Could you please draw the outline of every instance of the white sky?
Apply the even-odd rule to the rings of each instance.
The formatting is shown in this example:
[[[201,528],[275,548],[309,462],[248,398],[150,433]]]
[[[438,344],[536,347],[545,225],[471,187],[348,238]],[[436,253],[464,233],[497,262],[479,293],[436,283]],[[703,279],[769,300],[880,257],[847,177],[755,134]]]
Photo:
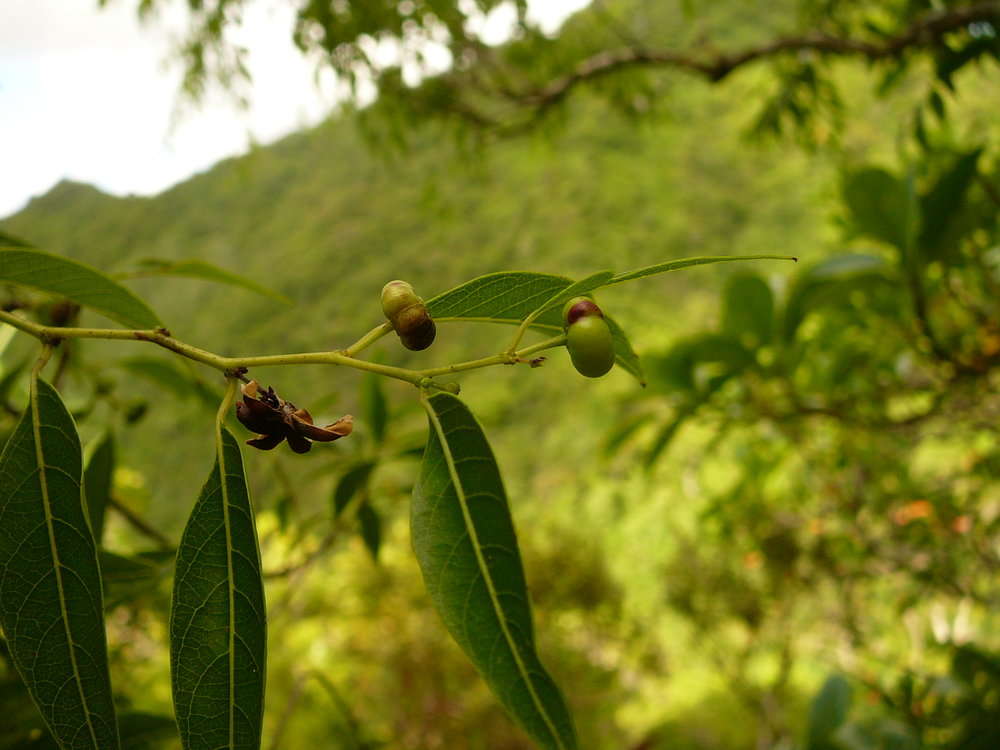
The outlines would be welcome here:
[[[314,66],[302,57],[290,40],[294,13],[288,0],[253,0],[239,38],[250,50],[249,65],[254,81],[250,111],[240,111],[226,96],[212,96],[197,109],[183,108],[178,119],[172,119],[178,100],[180,66],[167,64],[173,40],[183,29],[184,15],[180,8],[145,27],[135,17],[135,0],[114,0],[103,10],[97,10],[97,0],[0,0],[0,218],[18,210],[33,196],[43,194],[63,177],[92,184],[112,194],[154,194],[228,156],[243,153],[252,141],[266,143],[322,119],[336,101],[337,89],[330,77],[316,84]],[[535,0],[533,14],[546,29],[555,28],[567,14],[587,4],[588,0]],[[503,38],[504,15],[500,13],[483,27],[483,38],[492,42]]]

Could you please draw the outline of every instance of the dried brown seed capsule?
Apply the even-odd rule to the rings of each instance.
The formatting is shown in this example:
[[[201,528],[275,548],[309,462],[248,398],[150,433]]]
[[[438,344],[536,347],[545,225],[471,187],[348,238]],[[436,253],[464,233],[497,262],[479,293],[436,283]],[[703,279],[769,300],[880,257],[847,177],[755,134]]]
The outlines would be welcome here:
[[[436,333],[436,326],[433,320],[428,315],[424,320],[417,325],[413,330],[405,334],[400,333],[400,340],[404,347],[412,351],[420,351],[426,349],[432,344],[435,339]]]
[[[434,341],[436,334],[436,327],[421,298],[414,293],[411,285],[404,281],[396,280],[385,285],[382,292],[382,305],[383,311],[405,347],[413,351],[418,351],[428,348]]]

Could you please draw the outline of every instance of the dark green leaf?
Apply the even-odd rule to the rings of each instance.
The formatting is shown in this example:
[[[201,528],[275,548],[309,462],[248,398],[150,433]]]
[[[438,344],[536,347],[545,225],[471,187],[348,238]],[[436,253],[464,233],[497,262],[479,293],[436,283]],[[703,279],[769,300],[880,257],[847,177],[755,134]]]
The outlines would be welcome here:
[[[845,201],[849,209],[852,221],[860,232],[896,247],[905,257],[908,253],[918,224],[917,210],[912,204],[905,181],[883,169],[869,167],[848,174],[844,182],[843,191]]]
[[[381,540],[381,520],[379,515],[372,506],[370,502],[365,502],[359,508],[357,514],[360,527],[360,532],[363,542],[373,558],[377,563]]]
[[[87,462],[84,477],[85,495],[91,528],[96,544],[100,547],[103,534],[105,512],[112,490],[115,455],[113,434],[106,432],[99,440],[91,453]]]
[[[171,671],[175,712],[185,750],[257,750],[260,745],[265,677],[266,623],[260,561],[254,518],[238,443],[225,427],[219,427],[216,463],[190,516],[178,549],[170,623]]]
[[[148,258],[140,261],[141,271],[128,273],[127,277],[131,278],[143,276],[162,275],[193,278],[242,288],[285,304],[293,304],[289,298],[252,280],[202,260],[196,259],[185,259],[174,261]]]
[[[978,159],[983,150],[977,149],[966,154],[958,156],[948,170],[942,174],[930,190],[920,198],[920,204],[922,224],[918,244],[925,260],[935,260],[953,254],[955,248],[949,245],[955,241],[953,230],[959,222],[966,194],[976,178]]]
[[[748,338],[747,345],[752,347],[764,345],[771,340],[774,315],[774,300],[770,287],[764,279],[759,276],[750,274],[731,277],[725,287],[722,330],[740,339]]]
[[[488,442],[474,416],[458,398],[442,393],[423,398],[429,421],[428,441],[411,506],[411,539],[431,599],[448,630],[513,717],[541,747],[567,750],[577,746],[572,720],[561,693],[541,663],[536,652],[531,610],[515,532],[500,474]]]
[[[534,320],[541,313],[549,309],[558,310],[561,324],[561,306],[574,297],[585,295],[608,284],[615,275],[610,271],[601,271],[574,282],[555,293],[547,300],[529,314]]]
[[[94,269],[72,260],[33,249],[24,248],[0,247],[0,280],[64,296],[80,305],[94,310],[130,328],[150,329],[161,325],[156,314],[140,299],[125,287]]]
[[[362,380],[362,403],[365,422],[369,425],[374,439],[377,444],[381,444],[384,440],[388,421],[388,404],[382,382],[382,378],[371,373],[366,373]]]
[[[519,324],[540,305],[570,285],[572,281],[566,277],[528,272],[499,272],[478,277],[435,297],[426,303],[430,314],[438,321],[458,320],[513,324]],[[644,385],[645,381],[639,360],[622,328],[608,315],[607,320],[614,339],[616,363]],[[560,309],[550,308],[533,321],[531,327],[554,335],[563,331]]]
[[[10,234],[4,231],[0,231],[0,246],[19,247],[32,247],[31,243],[30,243],[25,240]]]
[[[839,675],[832,675],[826,681],[810,705],[807,750],[833,750],[832,734],[846,721],[851,702],[851,687],[845,678]]]
[[[333,514],[334,518],[339,517],[355,497],[366,488],[370,476],[376,464],[369,460],[354,466],[341,476],[334,490],[332,500]]]
[[[81,448],[74,423],[55,390],[44,381],[33,379],[28,407],[0,457],[0,621],[15,665],[51,732],[64,748],[118,749],[119,741],[108,670],[100,572],[93,536],[90,532],[83,499]]]

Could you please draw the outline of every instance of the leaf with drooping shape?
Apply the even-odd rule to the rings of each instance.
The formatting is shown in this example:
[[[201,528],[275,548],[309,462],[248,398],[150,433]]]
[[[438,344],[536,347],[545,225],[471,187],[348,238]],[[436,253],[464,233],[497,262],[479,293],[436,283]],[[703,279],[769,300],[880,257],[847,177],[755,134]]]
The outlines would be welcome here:
[[[555,293],[546,301],[529,314],[529,318],[535,319],[545,310],[560,308],[572,298],[583,295],[607,285],[614,275],[612,271],[600,271],[571,284]],[[565,322],[560,318],[560,323]]]
[[[126,274],[128,278],[165,275],[198,279],[241,288],[269,298],[287,305],[293,304],[288,297],[245,277],[199,259],[191,258],[173,261],[153,258],[147,258],[139,261],[142,270]]]
[[[517,723],[544,749],[569,750],[578,747],[572,720],[562,695],[536,654],[531,610],[515,532],[499,470],[480,425],[462,401],[449,394],[443,393],[423,397],[429,423],[429,436],[411,507],[411,538],[428,592],[446,627]]]
[[[101,546],[106,508],[112,491],[115,454],[113,434],[106,432],[99,440],[91,452],[87,461],[84,476],[85,495],[91,528],[97,546]]]
[[[376,464],[372,461],[365,461],[354,466],[344,473],[336,484],[332,499],[333,518],[339,517],[359,492],[363,491]]]
[[[791,256],[769,255],[748,255],[746,256],[703,256],[684,258],[665,262],[630,271],[615,274],[605,285],[609,286],[650,276],[696,266],[730,262],[756,260],[789,260],[793,261],[798,260]]]
[[[120,746],[110,683],[103,613],[101,577],[95,543],[88,524],[82,491],[82,453],[76,428],[57,392],[45,380],[32,379],[29,405],[0,457],[0,619],[13,662],[52,734],[64,749],[114,750]]]
[[[437,321],[459,320],[500,323],[518,325],[540,305],[573,283],[569,278],[554,275],[528,272],[499,272],[478,277],[436,296],[426,303],[430,315]],[[632,375],[644,386],[645,380],[640,362],[623,330],[610,316],[606,316],[614,340],[616,364]],[[532,323],[531,328],[555,335],[563,331],[560,309],[551,308],[540,314]]]
[[[357,513],[360,534],[365,545],[374,561],[378,562],[378,555],[381,543],[381,518],[370,502],[366,501],[359,508]]]
[[[86,265],[66,258],[30,248],[18,247],[0,247],[0,280],[63,296],[82,306],[96,311],[130,328],[151,329],[160,325],[159,319],[147,304],[129,290],[109,277]]]
[[[255,524],[238,442],[224,426],[217,433],[216,463],[190,515],[178,549],[170,622],[171,675],[176,718],[185,750],[257,750],[260,746],[265,678],[266,624],[260,560]]]
[[[920,198],[921,229],[918,239],[918,246],[925,260],[932,260],[955,255],[956,251],[954,236],[962,218],[961,211],[968,191],[977,176],[977,163],[983,149],[977,149],[958,156],[948,170],[944,172],[930,190]]]
[[[382,383],[382,378],[371,373],[366,373],[362,380],[362,400],[365,423],[369,425],[376,444],[381,444],[384,440],[389,417],[388,403]]]

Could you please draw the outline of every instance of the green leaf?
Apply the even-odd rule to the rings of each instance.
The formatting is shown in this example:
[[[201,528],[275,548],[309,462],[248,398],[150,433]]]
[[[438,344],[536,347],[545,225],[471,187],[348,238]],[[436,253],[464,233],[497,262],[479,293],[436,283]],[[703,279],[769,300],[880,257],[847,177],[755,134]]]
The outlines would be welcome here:
[[[722,330],[742,340],[748,338],[747,345],[754,347],[764,345],[771,340],[774,318],[774,301],[772,291],[766,281],[757,274],[736,275],[729,279],[724,292],[723,301]]]
[[[333,517],[336,518],[340,516],[358,493],[364,490],[367,485],[370,476],[375,466],[375,461],[365,461],[354,466],[343,474],[335,487],[332,499]]]
[[[131,278],[150,276],[170,276],[194,278],[241,288],[288,305],[293,304],[288,297],[245,277],[199,259],[183,259],[174,261],[152,258],[146,258],[139,261],[142,270],[127,273],[122,277]]]
[[[832,675],[826,681],[810,705],[807,750],[832,750],[835,746],[832,741],[833,734],[846,720],[851,702],[851,687],[845,678],[839,675]]]
[[[219,394],[215,393],[192,372],[187,370],[186,366],[167,358],[148,356],[137,356],[115,361],[115,365],[183,399],[194,399],[208,406],[218,405]]]
[[[33,377],[29,405],[0,457],[0,619],[14,664],[53,735],[63,748],[116,749],[120,745],[108,669],[100,573],[95,543],[88,525],[82,491],[82,455],[76,428],[57,392],[46,382]]]
[[[798,260],[791,256],[769,255],[749,255],[745,256],[705,256],[685,258],[669,261],[614,275],[606,285],[612,285],[645,277],[695,266],[737,261],[760,260]]]
[[[568,750],[577,746],[572,720],[560,691],[539,660],[535,645],[531,610],[515,532],[499,470],[482,429],[464,403],[450,394],[440,393],[423,399],[429,422],[429,436],[411,507],[411,540],[431,599],[449,631],[512,716],[541,747]]]
[[[190,515],[178,549],[170,623],[171,672],[175,710],[184,750],[257,750],[260,745],[265,677],[266,621],[257,534],[238,442],[225,427],[218,428],[216,463]]]
[[[843,187],[843,195],[853,222],[862,233],[887,243],[899,249],[904,257],[909,254],[919,217],[914,207],[905,181],[881,168],[868,167],[847,174]]]
[[[955,248],[951,246],[954,242],[953,231],[958,224],[968,189],[973,183],[977,174],[977,163],[983,149],[977,149],[966,154],[959,155],[949,169],[942,175],[928,192],[920,198],[920,204],[922,224],[917,244],[926,260],[936,259],[952,254]]]
[[[140,299],[129,290],[107,276],[90,267],[67,258],[28,248],[0,247],[0,280],[64,296],[81,305],[94,310],[130,328],[149,329],[159,326],[160,322],[155,313]]]
[[[91,528],[97,546],[101,546],[106,508],[112,491],[114,463],[114,440],[111,432],[106,432],[98,441],[92,450],[87,461],[84,476],[85,495]]]
[[[23,239],[8,233],[4,231],[0,231],[0,246],[23,247],[32,247],[32,244]]]
[[[459,320],[509,324],[518,325],[540,305],[573,283],[570,279],[561,276],[527,272],[500,272],[480,276],[432,298],[426,304],[431,315],[437,321]],[[610,316],[606,316],[614,340],[616,363],[645,386],[645,379],[640,362],[623,330]],[[551,307],[531,323],[532,328],[554,334],[562,332],[561,310]]]
[[[387,400],[382,383],[382,378],[367,372],[362,379],[362,405],[365,422],[370,426],[375,443],[380,444],[384,441],[388,420],[389,413]]]
[[[601,271],[574,282],[555,293],[547,300],[530,313],[528,317],[533,320],[544,311],[558,308],[560,325],[562,322],[561,307],[572,298],[586,294],[604,286],[615,276],[612,271]]]
[[[360,527],[360,532],[363,542],[373,558],[377,563],[381,540],[381,520],[379,514],[375,511],[370,502],[365,502],[360,507],[357,514]]]

